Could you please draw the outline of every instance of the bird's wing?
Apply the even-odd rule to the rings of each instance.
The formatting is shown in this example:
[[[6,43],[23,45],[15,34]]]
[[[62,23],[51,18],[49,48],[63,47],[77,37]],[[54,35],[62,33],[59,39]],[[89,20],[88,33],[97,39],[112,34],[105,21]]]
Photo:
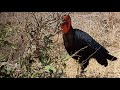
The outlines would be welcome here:
[[[93,50],[97,50],[99,47],[101,51],[102,50],[104,52],[108,52],[106,49],[93,39],[90,35],[86,33],[81,30],[77,29],[75,29],[75,35],[78,40],[82,40],[83,42],[81,43],[85,43],[90,46]]]

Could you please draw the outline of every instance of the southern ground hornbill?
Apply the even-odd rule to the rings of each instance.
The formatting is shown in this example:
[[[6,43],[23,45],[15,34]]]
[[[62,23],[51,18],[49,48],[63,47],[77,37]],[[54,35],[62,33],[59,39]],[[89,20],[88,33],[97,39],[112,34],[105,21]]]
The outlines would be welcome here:
[[[89,64],[89,60],[92,58],[95,58],[99,64],[104,65],[106,67],[108,65],[108,61],[107,60],[113,61],[118,59],[117,58],[109,54],[108,50],[107,50],[101,45],[93,39],[90,35],[83,31],[78,29],[73,29],[72,25],[71,24],[71,19],[69,15],[65,15],[63,16],[62,17],[62,23],[60,25],[61,29],[63,32],[63,39],[65,48],[69,54],[71,56],[72,56],[73,59],[78,60],[81,65],[81,70],[82,68],[81,72],[81,74],[88,65]]]

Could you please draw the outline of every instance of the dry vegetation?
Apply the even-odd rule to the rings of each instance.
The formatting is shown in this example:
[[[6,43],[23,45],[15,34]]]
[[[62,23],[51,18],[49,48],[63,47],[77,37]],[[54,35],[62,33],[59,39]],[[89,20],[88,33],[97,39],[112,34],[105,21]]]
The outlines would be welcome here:
[[[5,77],[11,78],[9,77],[18,78],[75,78],[79,73],[80,65],[74,60],[72,58],[68,59],[66,59],[70,57],[67,53],[63,46],[62,33],[59,33],[59,27],[60,19],[62,15],[67,14],[65,13],[59,12],[7,12],[4,12],[0,13],[0,77]],[[120,77],[120,65],[119,67],[120,60],[119,62],[120,54],[120,38],[120,13],[118,12],[71,12],[73,13],[68,12],[67,13],[68,14],[69,13],[72,19],[72,24],[74,28],[78,28],[83,30],[90,34],[90,35],[107,49],[109,50],[111,54],[119,58],[118,59],[118,60],[113,62],[109,61],[108,67],[104,67],[100,65],[93,59],[91,59],[89,66],[85,69],[87,70],[86,74],[86,78],[92,77],[94,78],[107,77],[105,78],[114,77]]]

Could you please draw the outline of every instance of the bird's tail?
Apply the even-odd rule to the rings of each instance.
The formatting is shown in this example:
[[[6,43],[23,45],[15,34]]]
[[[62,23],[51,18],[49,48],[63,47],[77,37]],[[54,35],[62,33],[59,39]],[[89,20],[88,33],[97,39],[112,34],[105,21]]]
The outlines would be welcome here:
[[[115,57],[107,53],[106,56],[107,59],[111,61],[113,61],[117,60],[117,57]]]

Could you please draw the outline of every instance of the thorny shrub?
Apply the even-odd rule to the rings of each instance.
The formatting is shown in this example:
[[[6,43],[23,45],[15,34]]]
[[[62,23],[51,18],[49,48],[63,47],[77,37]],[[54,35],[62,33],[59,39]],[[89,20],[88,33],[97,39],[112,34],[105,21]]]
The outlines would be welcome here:
[[[66,75],[64,71],[65,66],[65,62],[64,58],[66,57],[65,53],[63,56],[59,49],[60,45],[53,43],[52,39],[51,38],[55,36],[57,34],[59,34],[59,28],[60,20],[62,13],[52,13],[52,14],[47,16],[46,18],[42,16],[37,16],[37,14],[33,12],[29,13],[29,14],[31,18],[26,18],[25,32],[27,33],[28,42],[25,49],[23,53],[23,55],[19,56],[19,59],[15,65],[10,65],[8,61],[1,62],[2,61],[4,56],[0,57],[1,61],[0,67],[0,76],[3,77],[26,78],[55,78],[66,77]],[[16,49],[16,48],[15,44],[13,44],[5,40],[6,36],[7,36],[9,31],[13,29],[11,29],[7,24],[7,29],[2,29],[4,28],[2,27],[0,27],[0,48],[6,47],[4,45],[6,44],[12,48],[12,49]],[[21,36],[21,39],[24,39],[23,36]],[[33,21],[30,20],[33,19]],[[9,55],[6,56],[9,57]],[[5,30],[9,30],[7,31]]]

